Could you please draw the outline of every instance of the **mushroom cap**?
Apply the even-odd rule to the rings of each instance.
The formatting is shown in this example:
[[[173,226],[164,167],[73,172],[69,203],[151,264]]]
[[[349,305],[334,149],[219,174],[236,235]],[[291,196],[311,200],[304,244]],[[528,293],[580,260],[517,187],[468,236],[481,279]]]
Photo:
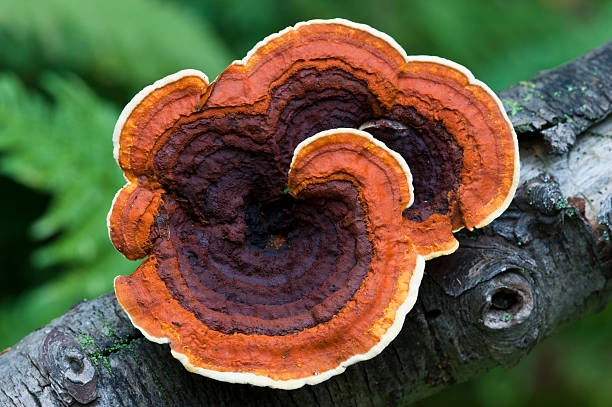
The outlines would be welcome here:
[[[170,343],[174,355],[190,370],[221,380],[285,388],[317,383],[342,371],[347,365],[377,355],[397,333],[416,296],[424,259],[450,253],[458,247],[452,232],[463,227],[481,227],[507,208],[518,182],[518,148],[515,134],[495,94],[460,65],[435,57],[410,57],[388,36],[366,26],[339,19],[301,23],[263,40],[242,60],[233,62],[210,86],[204,74],[190,69],[167,77],[142,90],[123,110],[114,132],[115,156],[128,182],[117,194],[108,217],[109,234],[115,247],[129,259],[148,257],[133,275],[115,279],[116,297],[133,322],[150,340]]]
[[[417,254],[408,237],[401,232],[402,212],[412,200],[409,169],[403,159],[367,133],[353,129],[336,129],[320,133],[304,141],[296,148],[289,174],[289,189],[296,200],[310,200],[320,198],[341,202],[350,209],[342,221],[355,223],[344,227],[366,230],[365,236],[358,236],[370,242],[371,250],[363,249],[346,275],[341,271],[324,271],[324,283],[310,287],[313,291],[326,292],[323,287],[344,279],[355,288],[349,292],[340,286],[328,294],[320,303],[294,316],[263,320],[261,316],[232,315],[233,320],[251,328],[240,332],[221,332],[184,307],[184,297],[194,297],[193,288],[180,287],[180,297],[159,278],[160,255],[151,254],[133,275],[115,278],[115,291],[120,304],[127,312],[133,323],[150,340],[161,343],[170,342],[173,354],[191,371],[220,380],[290,389],[320,382],[343,371],[350,364],[376,356],[400,332],[405,316],[415,303],[424,265],[423,258]],[[256,329],[266,324],[273,326],[289,325],[297,327],[290,333],[272,336],[269,332],[257,333]],[[206,309],[207,314],[222,324],[228,316],[220,310]],[[269,298],[268,310],[285,307],[289,304],[274,304],[274,298]],[[315,325],[304,324],[313,314],[317,320]],[[361,212],[364,216],[351,219],[350,212]],[[335,268],[343,267],[342,261],[336,261]],[[318,270],[307,270],[313,275]],[[328,318],[329,309],[335,310]]]

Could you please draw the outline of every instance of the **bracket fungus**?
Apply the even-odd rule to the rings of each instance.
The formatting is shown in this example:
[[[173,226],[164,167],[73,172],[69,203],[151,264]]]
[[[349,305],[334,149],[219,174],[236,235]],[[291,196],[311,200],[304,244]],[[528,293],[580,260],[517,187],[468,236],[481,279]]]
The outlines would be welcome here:
[[[452,231],[483,226],[508,207],[518,180],[518,148],[515,134],[495,94],[460,65],[435,57],[409,57],[390,37],[367,26],[338,19],[309,21],[286,29],[261,41],[243,60],[234,62],[211,84],[200,71],[186,70],[169,76],[144,89],[125,107],[114,130],[115,157],[128,182],[117,194],[107,220],[111,239],[116,248],[129,259],[146,258],[133,275],[116,277],[115,290],[119,304],[148,339],[170,344],[173,354],[191,371],[224,381],[290,389],[320,382],[343,371],[347,365],[376,356],[398,333],[416,298],[425,259],[449,253],[458,247]]]

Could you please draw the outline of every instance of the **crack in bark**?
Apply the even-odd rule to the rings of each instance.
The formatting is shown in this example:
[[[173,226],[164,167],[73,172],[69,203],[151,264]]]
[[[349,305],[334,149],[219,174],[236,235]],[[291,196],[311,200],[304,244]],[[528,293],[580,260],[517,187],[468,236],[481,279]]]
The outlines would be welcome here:
[[[29,393],[32,398],[32,399],[36,404],[37,407],[42,407],[42,404],[39,398],[33,391],[28,388],[26,388],[27,392]]]

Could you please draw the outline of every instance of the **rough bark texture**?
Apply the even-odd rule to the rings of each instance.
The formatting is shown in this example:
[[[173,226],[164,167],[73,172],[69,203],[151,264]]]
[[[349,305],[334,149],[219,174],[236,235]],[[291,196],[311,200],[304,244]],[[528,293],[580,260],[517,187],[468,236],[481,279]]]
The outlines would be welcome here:
[[[517,132],[524,135],[530,135],[544,140],[550,151],[555,154],[566,153],[575,144],[576,138],[594,124],[606,118],[611,111],[612,97],[610,82],[612,75],[612,41],[590,52],[584,56],[570,63],[549,71],[542,72],[529,81],[523,81],[500,92],[499,96],[502,100]]]
[[[522,184],[510,208],[499,219],[481,231],[458,233],[462,248],[452,255],[429,262],[416,307],[411,311],[398,338],[378,357],[349,367],[346,372],[319,385],[288,391],[222,383],[189,373],[170,354],[168,347],[147,341],[131,325],[112,294],[80,304],[42,329],[35,331],[0,355],[0,406],[51,406],[74,405],[105,406],[188,406],[192,405],[323,406],[382,406],[420,399],[445,387],[470,378],[499,365],[513,366],[536,344],[560,326],[600,309],[612,298],[612,247],[610,240],[612,217],[612,183],[609,159],[612,148],[612,42],[567,65],[542,74],[500,93],[521,139]]]

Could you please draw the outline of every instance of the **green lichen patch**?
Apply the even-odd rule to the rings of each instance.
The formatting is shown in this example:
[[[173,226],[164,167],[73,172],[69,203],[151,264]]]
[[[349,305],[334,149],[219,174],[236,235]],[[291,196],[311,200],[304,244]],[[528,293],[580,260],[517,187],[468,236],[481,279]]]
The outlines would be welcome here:
[[[515,127],[515,131],[518,133],[531,133],[536,131],[536,129],[530,124],[522,124]]]
[[[526,88],[533,89],[537,88],[536,87],[535,83],[528,81],[520,81],[519,84],[520,85]]]
[[[119,337],[116,332],[115,330],[110,324],[103,316],[101,313],[97,313],[96,315],[102,322],[105,327],[108,331],[107,335],[113,337]]]
[[[81,347],[86,353],[93,363],[96,368],[101,365],[105,367],[110,374],[114,377],[114,374],[111,368],[110,363],[107,356],[102,349],[98,346],[93,338],[87,334],[81,334],[77,337],[77,341]]]
[[[523,110],[523,106],[519,103],[509,99],[503,99],[502,101],[504,105],[506,108],[506,110],[511,117],[516,115],[519,112]]]
[[[563,199],[558,199],[555,203],[555,207],[557,210],[561,210],[566,208],[568,206],[568,202],[567,198],[561,198]]]
[[[136,351],[134,341],[141,338],[140,335],[130,335],[123,337],[120,336],[109,322],[99,313],[97,314],[107,331],[104,335],[115,339],[110,345],[104,347],[100,347],[92,336],[83,333],[78,336],[77,341],[96,367],[103,366],[109,373],[113,377],[117,377],[113,371],[108,356],[125,350],[134,360],[138,366],[143,366],[150,375],[163,399],[167,399],[167,391],[155,370],[152,366],[140,357]]]

